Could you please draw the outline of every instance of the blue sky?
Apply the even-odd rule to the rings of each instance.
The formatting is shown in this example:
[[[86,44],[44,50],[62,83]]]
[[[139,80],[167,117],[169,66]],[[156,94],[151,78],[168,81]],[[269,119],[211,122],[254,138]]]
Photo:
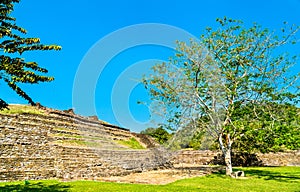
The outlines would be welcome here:
[[[214,1],[186,0],[130,0],[126,1],[116,0],[107,1],[91,0],[82,1],[76,0],[69,1],[55,0],[22,0],[15,8],[13,14],[17,19],[17,24],[28,30],[28,37],[40,37],[42,43],[47,44],[55,43],[63,47],[62,51],[56,52],[34,52],[21,55],[28,61],[33,60],[49,70],[49,75],[55,76],[55,81],[38,85],[22,86],[30,95],[35,100],[50,108],[65,109],[74,107],[72,102],[73,96],[73,85],[77,70],[86,55],[97,43],[117,30],[137,24],[152,23],[166,24],[186,31],[197,37],[203,32],[206,26],[216,26],[215,18],[224,16],[243,20],[247,25],[256,22],[269,29],[280,29],[284,21],[300,25],[300,0],[273,1],[261,0],[244,1],[232,0],[224,1],[220,0]],[[173,54],[172,50],[163,46],[149,45],[143,45],[130,48],[115,55],[104,68],[99,76],[95,90],[88,93],[83,92],[81,96],[92,94],[95,98],[95,106],[96,112],[100,119],[138,131],[142,130],[145,126],[130,122],[120,123],[112,109],[112,91],[116,81],[128,67],[137,62],[149,59],[166,60]],[[130,95],[122,95],[122,91],[118,92],[120,98],[129,97],[127,104],[133,117],[138,121],[143,122],[149,120],[149,113],[147,107],[136,104],[137,100],[147,100],[147,94],[141,85],[137,85],[134,89],[130,91]],[[1,97],[10,103],[26,103],[1,82]],[[93,115],[91,110],[75,107],[76,112],[85,115]],[[119,115],[127,113],[122,104],[116,103]],[[113,42],[106,48],[109,50],[118,45],[122,45],[126,39],[117,42]],[[133,77],[129,77],[128,82],[137,80],[142,74],[138,72]],[[101,52],[98,58],[102,58]],[[129,91],[124,90],[124,94]]]

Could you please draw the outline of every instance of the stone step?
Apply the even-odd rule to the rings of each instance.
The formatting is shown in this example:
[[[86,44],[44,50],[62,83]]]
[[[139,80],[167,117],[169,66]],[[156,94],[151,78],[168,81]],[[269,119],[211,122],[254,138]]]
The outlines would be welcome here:
[[[35,180],[48,179],[55,178],[56,176],[56,170],[52,169],[45,169],[41,170],[17,170],[1,171],[0,169],[0,180],[3,181],[7,181],[24,180]]]
[[[37,123],[41,123],[49,125],[58,126],[63,126],[67,125],[68,127],[81,128],[81,129],[89,127],[97,127],[95,128],[103,127],[109,131],[117,131],[123,134],[130,134],[129,130],[125,129],[98,121],[93,121],[79,116],[72,118],[67,118],[62,116],[56,115],[35,115],[28,114],[24,115],[20,115],[16,116],[17,115],[11,115],[11,117],[14,117],[19,122],[23,120],[24,121],[28,121]]]
[[[72,131],[77,130],[80,128],[83,129],[87,129],[87,130],[96,128],[99,129],[99,127],[86,126],[77,124],[69,124],[65,122],[49,121],[51,120],[43,121],[33,121],[30,119],[29,118],[26,122],[24,119],[24,121],[17,119],[19,120],[15,119],[17,120],[5,123],[3,122],[4,125],[10,127],[18,127],[19,129],[21,128],[25,128],[30,127],[28,128],[37,127],[41,127],[46,128],[47,132],[49,130],[55,129],[55,128],[64,130],[68,131],[68,130]],[[105,132],[104,131],[100,129],[99,131]]]
[[[71,160],[78,161],[75,159],[82,159],[99,160],[99,156],[94,154],[88,155],[79,155],[81,156],[69,154],[64,154],[66,155],[61,155],[61,158],[59,159],[64,160]]]
[[[92,127],[74,126],[71,130],[68,125],[62,124],[63,125],[49,124],[50,123],[45,124],[45,122],[34,123],[30,122],[23,122],[20,121],[16,122],[12,122],[4,126],[2,126],[8,130],[5,132],[11,132],[15,131],[16,127],[18,127],[18,130],[26,131],[31,133],[32,134],[40,135],[41,132],[45,134],[51,133],[55,134],[56,133],[62,133],[78,135],[82,134],[83,135],[88,135],[92,136],[96,135],[100,135],[103,137],[113,139],[126,139],[132,137],[130,134],[131,133],[125,134],[121,132],[118,132],[118,130],[111,130],[101,127]]]
[[[101,122],[88,120],[86,118],[78,116],[70,117],[66,117],[61,115],[51,114],[43,114],[45,115],[39,114],[7,114],[1,116],[7,117],[10,119],[17,119],[22,121],[40,122],[40,121],[45,122],[51,123],[52,122],[62,122],[65,124],[82,124],[97,125],[97,126],[102,123]],[[4,120],[5,120],[5,118],[1,118]]]
[[[14,157],[0,157],[0,167],[4,166],[7,167],[14,167],[25,166],[23,167],[32,166],[42,166],[42,167],[54,164],[55,158],[51,157]]]

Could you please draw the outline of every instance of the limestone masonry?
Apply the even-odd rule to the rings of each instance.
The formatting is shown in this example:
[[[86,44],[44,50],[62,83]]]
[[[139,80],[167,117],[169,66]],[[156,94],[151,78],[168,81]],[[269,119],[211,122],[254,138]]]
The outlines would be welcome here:
[[[115,175],[121,175],[146,170],[156,169],[169,165],[163,154],[156,149],[133,150],[125,146],[118,143],[118,141],[125,141],[134,138],[140,142],[147,141],[145,145],[153,143],[150,138],[141,137],[137,134],[133,134],[127,129],[122,128],[91,118],[82,117],[71,113],[47,109],[44,114],[0,114],[0,180],[5,181],[31,179],[47,179],[51,178],[68,179],[92,179],[100,176]]]
[[[170,153],[160,147],[148,136],[132,133],[127,129],[112,125],[99,120],[95,117],[84,117],[76,115],[71,111],[61,111],[43,108],[42,113],[33,114],[31,113],[7,114],[0,114],[0,181],[44,179],[95,179],[98,177],[118,175],[125,175],[134,172],[139,172],[149,170],[172,167],[172,164],[195,164],[199,165],[216,164],[222,164],[222,157],[219,152],[207,151],[182,151]],[[245,155],[237,153],[233,155],[233,164],[238,165],[257,165],[278,166],[287,165],[300,166],[300,151],[296,151],[288,153]],[[135,150],[131,149],[127,146],[122,144],[122,141],[127,141],[134,138],[146,147],[145,149]]]

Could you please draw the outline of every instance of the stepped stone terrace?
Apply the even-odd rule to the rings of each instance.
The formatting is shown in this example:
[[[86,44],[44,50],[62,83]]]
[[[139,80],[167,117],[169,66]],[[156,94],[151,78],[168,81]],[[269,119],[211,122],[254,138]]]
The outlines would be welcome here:
[[[90,118],[76,115],[71,110],[67,111],[61,111],[45,108],[36,108],[29,106],[10,106],[12,110],[0,112],[0,180],[3,181],[33,179],[47,179],[51,178],[68,179],[92,179],[98,177],[110,175],[124,175],[133,172],[156,169],[169,165],[167,159],[156,149],[148,149],[147,147],[156,145],[152,139],[146,136],[132,133],[127,129],[112,125],[105,122],[101,121],[94,117]],[[139,149],[133,149],[129,142],[134,142],[138,144]]]

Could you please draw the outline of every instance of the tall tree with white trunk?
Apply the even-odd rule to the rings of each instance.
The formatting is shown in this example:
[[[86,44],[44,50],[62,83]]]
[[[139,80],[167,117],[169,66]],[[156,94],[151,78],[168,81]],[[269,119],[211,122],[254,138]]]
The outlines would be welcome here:
[[[179,129],[189,126],[192,133],[204,128],[214,139],[218,140],[219,146],[224,156],[227,176],[232,174],[231,154],[233,142],[238,139],[242,139],[243,131],[251,121],[256,122],[268,120],[270,125],[267,129],[272,129],[272,122],[285,121],[285,119],[279,118],[277,111],[280,104],[296,105],[299,101],[299,87],[298,74],[291,70],[297,62],[297,57],[285,51],[290,49],[294,54],[298,54],[292,46],[297,46],[297,32],[300,28],[296,26],[289,27],[286,22],[280,32],[270,31],[254,23],[250,28],[244,27],[243,21],[224,18],[216,20],[220,25],[219,29],[206,28],[206,33],[201,36],[199,40],[192,40],[188,42],[178,42],[177,54],[167,62],[156,64],[152,69],[152,73],[143,78],[143,82],[156,104],[156,109],[164,112],[166,119],[165,126],[174,129]],[[246,109],[246,113],[240,113],[241,109]],[[252,118],[246,118],[250,113]]]

